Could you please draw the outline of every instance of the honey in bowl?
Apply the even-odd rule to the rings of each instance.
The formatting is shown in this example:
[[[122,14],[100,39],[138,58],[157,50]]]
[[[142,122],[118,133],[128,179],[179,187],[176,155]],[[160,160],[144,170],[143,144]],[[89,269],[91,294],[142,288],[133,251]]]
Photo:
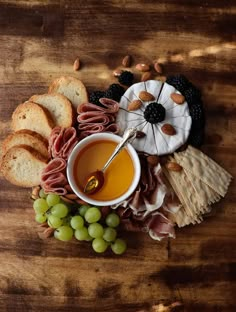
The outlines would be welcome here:
[[[132,183],[134,176],[134,167],[132,159],[129,153],[125,147],[116,157],[105,171],[104,174],[104,184],[102,188],[97,192],[88,196],[95,200],[103,201],[107,201],[112,200],[121,196],[127,191]],[[74,164],[73,173],[75,181],[81,192],[82,192],[86,184],[88,176],[93,172],[97,170],[101,170],[106,162],[113,152],[118,143],[110,140],[100,140],[92,142],[82,149],[78,154],[75,160]]]

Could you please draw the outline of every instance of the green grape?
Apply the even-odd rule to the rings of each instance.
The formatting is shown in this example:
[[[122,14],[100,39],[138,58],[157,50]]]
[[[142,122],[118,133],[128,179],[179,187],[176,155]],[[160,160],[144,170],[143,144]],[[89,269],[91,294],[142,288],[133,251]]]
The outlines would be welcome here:
[[[51,193],[47,195],[46,200],[48,204],[49,207],[51,207],[59,203],[60,201],[60,196],[56,194]]]
[[[62,218],[66,217],[68,213],[68,208],[65,204],[61,203],[54,205],[51,209],[51,214],[57,217]]]
[[[36,222],[40,223],[44,223],[47,219],[45,214],[36,214],[35,217]]]
[[[108,242],[112,242],[115,241],[117,234],[117,232],[114,228],[108,227],[106,228],[105,228],[103,236],[103,239]]]
[[[79,240],[88,240],[90,236],[89,237],[88,230],[86,227],[82,227],[82,228],[75,230],[74,234],[76,239]]]
[[[47,196],[47,195],[44,191],[43,189],[40,189],[39,193],[39,197],[42,198],[46,198]]]
[[[83,217],[84,217],[86,212],[89,208],[89,206],[85,205],[83,205],[79,207],[79,214]]]
[[[64,241],[68,241],[72,239],[73,235],[73,231],[71,227],[69,226],[64,225],[62,226],[61,226],[54,231],[54,236],[59,240]]]
[[[53,215],[49,215],[48,218],[48,225],[52,228],[58,228],[62,225],[63,221],[63,220],[58,217]]]
[[[95,238],[92,243],[92,248],[93,248],[95,252],[100,253],[101,253],[105,252],[108,246],[108,244],[103,238],[99,237],[100,238]]]
[[[70,221],[70,224],[72,228],[76,230],[77,229],[79,229],[83,227],[84,225],[84,220],[81,216],[77,215],[75,216],[73,216]]]
[[[94,223],[100,220],[101,216],[101,213],[99,208],[95,207],[90,207],[86,212],[84,217],[87,222],[90,223]]]
[[[119,216],[115,213],[110,213],[106,218],[106,220],[105,220],[108,227],[112,227],[113,228],[118,226],[120,222],[120,220]]]
[[[61,225],[64,225],[71,226],[70,222],[71,220],[71,216],[69,215],[64,218],[63,219],[63,224]]]
[[[88,226],[88,232],[91,237],[95,238],[102,237],[104,233],[104,230],[102,225],[98,223],[93,223]]]
[[[116,254],[119,255],[124,253],[127,247],[126,242],[122,239],[118,239],[120,238],[116,239],[114,243],[111,246],[112,251]]]
[[[42,214],[46,212],[49,208],[49,207],[45,199],[43,198],[39,198],[35,200],[33,204],[33,207],[36,213],[38,214]]]

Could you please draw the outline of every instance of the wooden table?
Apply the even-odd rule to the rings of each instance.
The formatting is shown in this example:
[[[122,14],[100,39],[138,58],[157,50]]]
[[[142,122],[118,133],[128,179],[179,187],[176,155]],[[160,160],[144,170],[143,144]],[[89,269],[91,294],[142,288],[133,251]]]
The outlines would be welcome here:
[[[16,106],[34,94],[46,92],[50,82],[61,75],[71,75],[83,80],[89,91],[106,88],[113,80],[112,71],[121,64],[122,57],[128,54],[132,55],[135,64],[140,62],[151,63],[157,59],[163,63],[164,74],[183,73],[202,90],[207,116],[207,127],[204,151],[235,176],[236,172],[236,106],[235,49],[236,9],[234,0],[196,1],[192,0],[128,1],[81,1],[34,0],[30,1],[0,0],[0,137],[1,141],[9,132],[11,114]],[[29,196],[30,191],[10,185],[1,176],[0,186],[0,311],[80,311],[149,311],[152,305],[164,302],[183,301],[186,311],[235,311],[236,281],[236,217],[235,208],[236,202],[235,181],[231,184],[227,197],[214,206],[215,215],[205,220],[202,224],[177,230],[177,238],[156,242],[143,233],[127,235],[128,251],[124,256],[116,257],[111,254],[96,255],[88,245],[76,242],[62,243],[52,239],[43,241],[38,238],[35,227],[34,214]],[[83,67],[77,72],[73,71],[73,62],[78,55]]]

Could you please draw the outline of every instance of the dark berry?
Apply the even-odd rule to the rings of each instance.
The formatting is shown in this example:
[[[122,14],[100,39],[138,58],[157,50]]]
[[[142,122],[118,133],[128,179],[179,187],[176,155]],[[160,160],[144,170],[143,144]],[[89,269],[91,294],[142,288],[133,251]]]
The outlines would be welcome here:
[[[190,106],[199,101],[200,101],[201,97],[201,93],[195,86],[191,85],[188,89],[186,89],[183,93],[188,104]]]
[[[176,89],[182,93],[189,88],[189,82],[187,78],[183,75],[179,74],[177,75],[171,75],[167,77],[166,82],[167,83],[171,85],[176,88]]]
[[[191,129],[190,134],[188,140],[188,144],[189,144],[193,146],[198,148],[203,144],[204,140],[204,131],[203,129],[199,131],[193,131],[193,129]]]
[[[118,102],[119,102],[122,95],[124,94],[125,90],[121,85],[117,84],[111,84],[108,89],[105,93],[105,97],[112,99]]]
[[[199,103],[196,103],[189,107],[190,116],[191,116],[193,121],[203,121],[204,119],[204,111],[203,106],[201,101],[197,102]]]
[[[91,93],[89,97],[89,102],[99,106],[104,107],[99,101],[99,99],[105,97],[105,92],[103,91],[95,91]]]
[[[133,84],[134,76],[131,72],[127,71],[123,71],[119,77],[118,78],[119,83],[120,83],[126,86],[129,86]]]
[[[164,120],[165,118],[165,108],[160,104],[156,102],[152,102],[154,103],[151,103],[147,106],[146,107],[144,113],[144,117],[146,120],[147,121],[153,124],[155,124]]]

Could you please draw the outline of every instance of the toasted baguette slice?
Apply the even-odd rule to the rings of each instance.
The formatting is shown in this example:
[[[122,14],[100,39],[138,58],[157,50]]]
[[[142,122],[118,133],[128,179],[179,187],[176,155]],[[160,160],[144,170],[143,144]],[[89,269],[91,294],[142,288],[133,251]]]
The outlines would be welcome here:
[[[88,96],[87,91],[83,83],[79,80],[73,77],[67,76],[63,76],[53,81],[51,85],[50,84],[48,93],[54,93],[54,92],[62,94],[68,98],[76,110],[79,105],[83,103],[88,102]]]
[[[35,186],[40,184],[41,180],[41,176],[42,170],[47,166],[47,160],[39,153],[34,149],[26,145],[19,145],[11,148],[7,151],[2,160],[1,165],[1,171],[6,179],[13,184],[24,187],[30,187]]]
[[[73,113],[72,106],[70,102],[64,95],[57,93],[53,93],[51,94],[34,95],[28,100],[30,101],[39,104],[47,109],[50,113],[56,126],[59,126],[64,128],[72,126],[73,122]]]
[[[53,120],[52,119],[48,110],[41,106],[35,103],[31,102],[26,102],[17,106],[17,107],[13,113],[12,118],[12,122],[11,126],[13,131],[17,131],[19,130],[26,129],[37,132],[45,138],[48,138],[54,126]]]
[[[2,144],[2,154],[5,155],[8,150],[12,147],[18,145],[27,145],[33,148],[40,153],[47,159],[49,159],[48,146],[47,140],[45,139],[39,134],[33,131],[25,129],[14,132],[6,137]]]

